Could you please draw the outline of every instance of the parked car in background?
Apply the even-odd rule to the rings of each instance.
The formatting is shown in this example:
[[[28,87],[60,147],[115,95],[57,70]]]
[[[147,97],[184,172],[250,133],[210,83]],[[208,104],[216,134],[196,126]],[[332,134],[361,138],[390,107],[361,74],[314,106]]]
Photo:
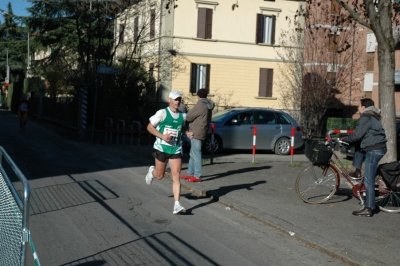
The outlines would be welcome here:
[[[346,157],[352,158],[354,157],[355,149],[355,145],[350,144],[350,145],[341,144],[339,148],[340,148],[340,153],[346,155]],[[396,124],[396,130],[397,144],[397,148],[398,154],[399,156],[400,146],[400,121],[397,121]],[[345,136],[344,134],[343,136]]]
[[[221,111],[213,115],[211,123],[215,125],[214,140],[214,153],[221,151],[223,149],[252,149],[253,143],[253,131],[255,125],[257,130],[256,139],[256,146],[257,150],[271,150],[280,155],[286,155],[290,154],[292,128],[294,127],[295,131],[294,142],[294,148],[300,148],[303,144],[303,140],[301,127],[297,123],[290,115],[283,111],[266,108],[249,107],[247,108],[232,108]],[[203,150],[207,152],[211,152],[212,141],[211,140],[211,128],[210,126],[208,137],[204,143]],[[183,145],[186,149],[190,147],[190,140],[185,137]]]

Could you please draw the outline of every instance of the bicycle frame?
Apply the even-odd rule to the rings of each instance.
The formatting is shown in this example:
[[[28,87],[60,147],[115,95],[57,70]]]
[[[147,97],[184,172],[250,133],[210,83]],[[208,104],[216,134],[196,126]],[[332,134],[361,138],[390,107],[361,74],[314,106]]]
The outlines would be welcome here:
[[[363,186],[364,182],[364,177],[362,177],[360,181],[356,180],[355,180],[349,176],[349,173],[340,160],[335,152],[334,147],[333,149],[334,145],[335,144],[333,140],[332,135],[333,134],[345,133],[350,134],[354,133],[354,130],[332,130],[328,132],[327,137],[326,145],[330,145],[329,146],[333,153],[330,163],[335,169],[335,171],[346,179],[351,185],[354,191],[355,187],[356,189],[357,195],[362,205],[364,205],[364,201],[362,196],[361,195],[361,190]]]

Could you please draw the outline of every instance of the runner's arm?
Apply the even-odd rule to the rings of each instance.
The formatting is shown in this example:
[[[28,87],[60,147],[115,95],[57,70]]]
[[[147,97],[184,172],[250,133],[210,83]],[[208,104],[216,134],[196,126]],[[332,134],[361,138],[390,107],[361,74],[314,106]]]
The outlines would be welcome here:
[[[166,116],[166,112],[165,109],[160,109],[162,110],[157,111],[155,115],[154,115],[149,118],[149,125],[148,123],[147,129],[150,133],[156,137],[161,139],[167,142],[170,141],[171,137],[170,134],[163,134],[157,130],[157,126],[158,126],[160,122],[164,120]]]
[[[165,134],[163,134],[156,129],[150,122],[147,127],[147,129],[150,133],[156,137],[161,139],[167,142],[170,141],[171,137],[169,133]]]

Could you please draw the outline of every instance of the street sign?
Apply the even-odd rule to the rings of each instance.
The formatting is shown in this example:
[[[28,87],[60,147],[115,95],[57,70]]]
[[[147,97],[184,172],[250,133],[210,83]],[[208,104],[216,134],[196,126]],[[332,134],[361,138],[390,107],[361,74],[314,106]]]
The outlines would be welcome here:
[[[104,74],[116,75],[120,75],[120,70],[117,68],[101,66],[98,66],[97,73]]]

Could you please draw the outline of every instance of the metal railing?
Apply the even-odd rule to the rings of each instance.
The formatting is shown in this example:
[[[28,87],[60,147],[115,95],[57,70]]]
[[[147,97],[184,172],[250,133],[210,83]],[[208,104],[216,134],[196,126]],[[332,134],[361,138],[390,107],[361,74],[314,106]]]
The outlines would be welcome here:
[[[29,241],[35,263],[38,266],[40,265],[39,259],[36,253],[29,229],[29,213],[30,187],[28,181],[4,149],[3,147],[0,147],[0,265],[25,265],[25,244]],[[10,168],[9,174],[13,174],[19,179],[23,186],[22,195],[19,195],[8,175],[5,167]],[[7,161],[8,165],[3,164]]]
[[[116,144],[120,144],[120,137],[122,140],[122,144],[125,145],[125,139],[130,137],[130,145],[133,145],[134,139],[137,138],[137,147],[140,147],[140,143],[142,134],[141,129],[141,123],[138,121],[132,121],[133,124],[127,125],[123,119],[118,119],[116,124],[116,128],[113,127],[113,122],[112,118],[107,118],[105,122],[105,131],[104,129],[105,137],[105,144],[113,144],[113,136],[115,134]]]

